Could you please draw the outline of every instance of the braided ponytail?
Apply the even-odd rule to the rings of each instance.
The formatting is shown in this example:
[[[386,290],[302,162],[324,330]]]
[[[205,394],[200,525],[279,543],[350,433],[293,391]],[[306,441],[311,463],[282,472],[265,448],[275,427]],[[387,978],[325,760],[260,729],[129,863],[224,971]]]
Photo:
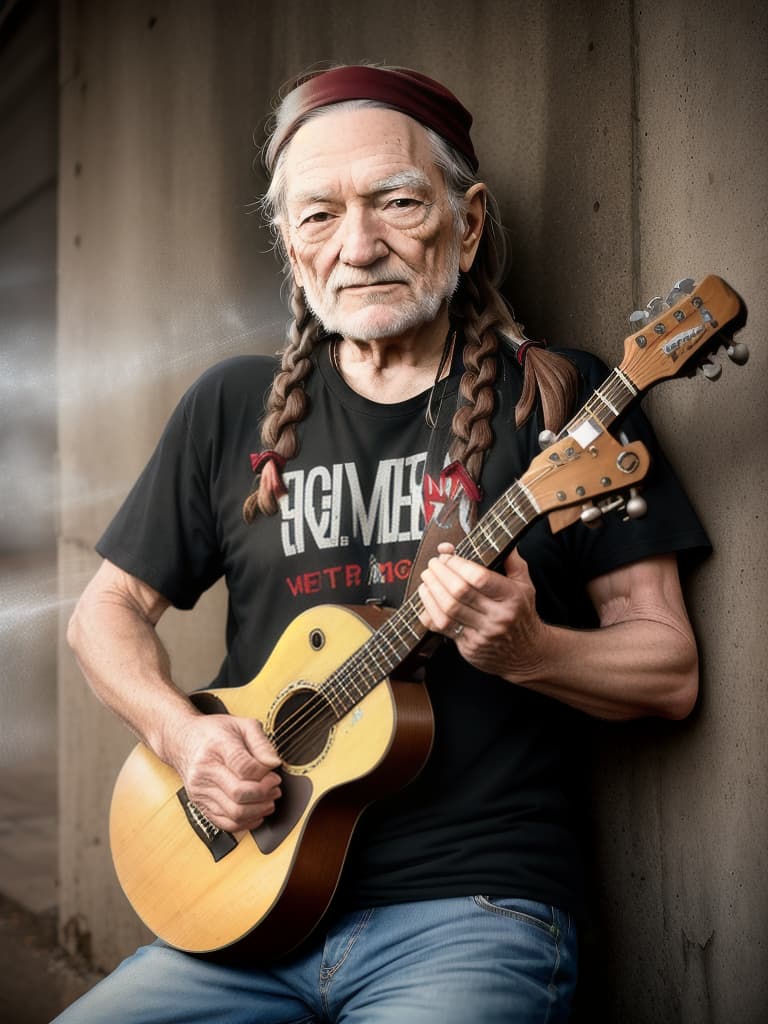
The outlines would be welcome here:
[[[296,425],[302,421],[308,412],[308,399],[302,384],[312,369],[310,357],[320,333],[319,324],[307,309],[302,290],[294,283],[290,302],[293,318],[289,325],[287,343],[282,355],[281,368],[277,371],[268,396],[266,414],[261,429],[261,439],[264,449],[278,456],[280,466],[299,452]],[[258,513],[274,515],[278,507],[277,500],[282,490],[278,467],[273,459],[263,463],[252,490],[243,507],[243,515],[246,522],[251,523]]]
[[[540,401],[544,427],[557,433],[565,424],[578,392],[578,372],[567,358],[545,350],[542,344],[526,338],[522,327],[514,318],[499,290],[505,255],[497,204],[492,194],[486,191],[487,221],[472,267],[461,279],[453,304],[453,316],[462,321],[465,340],[464,356],[465,372],[459,385],[464,403],[456,410],[452,423],[454,438],[450,457],[462,463],[473,480],[478,484],[484,453],[494,442],[490,423],[494,410],[494,385],[496,381],[499,345],[504,342],[515,352],[523,369],[523,386],[515,411],[515,421],[518,428],[528,419]],[[436,162],[442,168],[457,217],[461,216],[461,200],[476,179],[460,156],[448,146],[442,138],[428,129]]]

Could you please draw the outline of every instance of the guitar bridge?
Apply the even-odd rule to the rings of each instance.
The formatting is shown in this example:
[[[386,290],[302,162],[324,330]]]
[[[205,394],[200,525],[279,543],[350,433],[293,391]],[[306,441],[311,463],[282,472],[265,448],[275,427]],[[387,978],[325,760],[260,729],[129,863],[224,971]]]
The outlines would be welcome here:
[[[234,835],[221,829],[213,823],[195,803],[189,799],[186,790],[182,787],[176,794],[182,807],[187,821],[197,836],[205,845],[216,863],[237,847],[237,841]]]

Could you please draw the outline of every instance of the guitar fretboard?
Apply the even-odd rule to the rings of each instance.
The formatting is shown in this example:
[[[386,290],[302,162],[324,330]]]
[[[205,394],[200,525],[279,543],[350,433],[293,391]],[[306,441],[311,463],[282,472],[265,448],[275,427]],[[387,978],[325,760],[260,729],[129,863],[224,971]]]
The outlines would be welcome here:
[[[574,429],[588,418],[596,418],[605,428],[622,414],[638,394],[638,390],[621,367],[617,367],[609,375],[603,383],[596,389],[582,408],[565,428],[565,433],[573,433]]]
[[[416,591],[389,619],[328,678],[319,691],[328,703],[338,721],[409,656],[426,636],[427,632],[418,617],[424,607]],[[483,516],[457,546],[457,554],[464,558],[486,566],[494,564],[524,530],[539,514],[540,510],[526,488],[523,479],[514,482]],[[616,368],[592,394],[585,404],[560,434],[575,434],[583,424],[598,422],[603,429],[622,414],[637,394],[637,390],[621,368]]]
[[[368,640],[327,679],[321,690],[337,718],[341,718],[412,653],[428,632],[419,619],[423,606],[418,592],[414,592]],[[487,566],[491,566],[540,512],[521,482],[517,480],[493,505],[458,545],[456,551],[459,556]]]

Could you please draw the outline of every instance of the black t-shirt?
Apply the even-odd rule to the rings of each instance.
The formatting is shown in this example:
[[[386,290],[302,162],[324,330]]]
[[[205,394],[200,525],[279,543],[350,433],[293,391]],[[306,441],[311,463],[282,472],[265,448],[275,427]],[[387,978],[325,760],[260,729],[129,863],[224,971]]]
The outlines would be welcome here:
[[[241,508],[252,482],[250,453],[260,451],[259,424],[276,363],[265,357],[241,357],[219,364],[198,379],[175,410],[152,458],[97,546],[98,553],[155,588],[179,608],[189,608],[223,574],[228,587],[227,654],[213,686],[245,684],[257,674],[288,623],[300,612],[321,603],[361,604],[372,596],[398,606],[424,526],[422,486],[430,438],[426,394],[395,404],[377,404],[351,391],[333,368],[323,345],[306,384],[310,413],[299,427],[300,451],[282,473],[288,492],[277,515],[245,525]],[[341,898],[352,904],[370,904],[481,893],[525,897],[579,910],[581,886],[578,794],[582,716],[559,702],[474,670],[445,642],[429,663],[426,679],[435,715],[435,742],[426,768],[405,790],[370,807],[359,824],[345,870]],[[650,508],[645,519],[622,522],[612,516],[596,531],[577,523],[554,536],[543,519],[530,527],[519,545],[536,585],[538,610],[546,621],[575,628],[598,625],[583,585],[592,578],[646,556],[707,548],[708,540],[638,409],[620,424],[630,439],[644,439],[655,460],[642,490]],[[483,470],[481,513],[522,473],[539,450],[536,417],[516,430],[513,416],[522,381],[515,361],[504,357],[497,392],[493,446]],[[589,355],[569,352],[583,375],[583,400],[605,376],[605,368]],[[440,397],[447,408],[455,407],[461,365],[455,365]]]

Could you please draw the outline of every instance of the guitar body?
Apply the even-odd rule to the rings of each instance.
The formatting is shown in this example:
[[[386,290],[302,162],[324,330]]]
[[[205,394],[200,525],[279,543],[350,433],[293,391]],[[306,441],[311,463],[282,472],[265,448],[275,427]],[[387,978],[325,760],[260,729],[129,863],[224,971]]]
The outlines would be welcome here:
[[[121,886],[139,916],[164,942],[189,952],[212,952],[247,938],[248,954],[276,956],[295,948],[312,931],[327,910],[337,886],[355,824],[368,803],[403,786],[421,770],[432,746],[433,722],[429,699],[423,684],[387,680],[364,696],[351,711],[327,727],[321,722],[310,741],[284,758],[282,797],[275,812],[259,829],[231,834],[218,831],[186,797],[180,777],[140,743],[127,758],[114,789],[110,819],[110,837],[113,859]],[[259,675],[243,687],[206,691],[193,697],[203,710],[259,719],[269,734],[311,711],[318,686],[374,632],[369,620],[385,616],[378,608],[356,611],[338,606],[320,606],[297,617],[284,633]]]

